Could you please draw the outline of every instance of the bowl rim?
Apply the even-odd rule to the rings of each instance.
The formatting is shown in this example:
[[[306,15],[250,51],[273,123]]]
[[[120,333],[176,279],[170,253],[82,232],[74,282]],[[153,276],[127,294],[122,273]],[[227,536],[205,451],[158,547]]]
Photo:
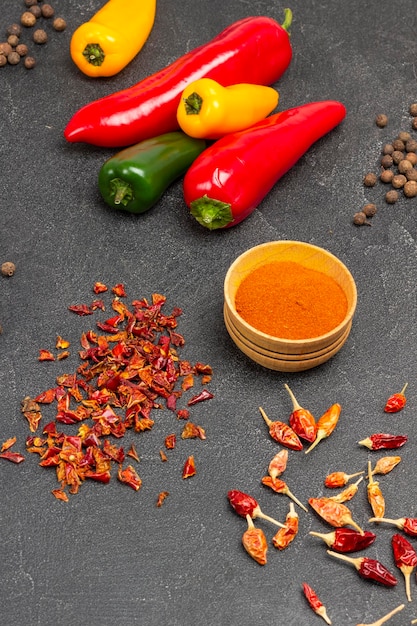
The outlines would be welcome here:
[[[256,245],[248,249],[236,258],[229,267],[224,280],[224,298],[228,308],[239,321],[249,332],[254,333],[261,337],[264,341],[277,342],[281,341],[294,346],[301,346],[307,343],[311,343],[323,341],[342,331],[343,327],[353,318],[357,305],[357,289],[355,281],[348,267],[335,255],[324,248],[310,243],[297,240],[275,240]],[[261,331],[249,324],[244,318],[240,316],[231,300],[227,287],[233,272],[245,257],[249,256],[259,249],[268,247],[272,245],[277,247],[282,244],[300,246],[310,249],[313,252],[323,253],[334,260],[336,264],[342,267],[348,278],[352,291],[352,301],[343,320],[336,327],[324,334],[309,338],[301,339],[289,339],[268,334]]]

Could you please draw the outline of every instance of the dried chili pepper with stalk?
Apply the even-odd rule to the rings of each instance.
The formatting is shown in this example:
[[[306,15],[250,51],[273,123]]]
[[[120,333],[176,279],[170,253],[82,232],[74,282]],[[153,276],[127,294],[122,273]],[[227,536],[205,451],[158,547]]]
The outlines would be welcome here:
[[[336,427],[338,423],[341,411],[341,404],[335,403],[329,407],[325,413],[320,417],[317,423],[317,432],[315,441],[311,445],[305,452],[307,454],[313,449],[324,439],[330,436]]]
[[[293,404],[293,409],[289,419],[289,425],[299,437],[311,443],[315,440],[317,431],[317,426],[315,418],[310,411],[300,406],[290,387],[286,384],[283,384],[289,394]]]
[[[402,604],[397,607],[381,618],[371,624],[357,624],[357,626],[381,626],[387,622],[392,617],[403,609],[405,605],[403,604]],[[414,623],[416,622],[412,622],[410,623]]]
[[[269,428],[270,437],[285,447],[295,450],[301,450],[303,446],[298,436],[289,425],[281,421],[272,421],[266,414],[262,407],[259,407],[262,417]]]
[[[395,526],[410,536],[417,537],[417,518],[406,517],[395,519],[379,517],[373,517],[368,520],[370,522],[375,522],[379,523],[382,522],[394,525]]]
[[[357,472],[350,475],[344,472],[338,471],[330,474],[326,476],[324,483],[326,487],[332,488],[336,488],[341,487],[346,485],[351,478],[364,474],[364,471]]]
[[[248,528],[244,533],[242,537],[242,543],[246,551],[255,561],[261,565],[265,565],[267,562],[267,553],[268,547],[265,535],[261,528],[255,527],[251,515],[247,513],[246,518],[248,524]]]
[[[333,531],[328,533],[321,533],[313,531],[308,532],[310,535],[322,539],[328,547],[337,552],[346,553],[354,552],[362,550],[370,546],[376,540],[376,535],[370,531],[364,531],[363,534],[356,530],[349,528],[337,528]]]
[[[361,445],[366,447],[371,450],[392,449],[396,449],[402,447],[408,440],[408,435],[397,435],[386,433],[375,433],[364,439],[358,442],[360,446]]]
[[[341,503],[337,503],[329,498],[322,497],[320,498],[310,498],[309,501],[310,506],[315,510],[317,514],[331,525],[335,527],[341,527],[351,525],[362,534],[364,534],[364,532],[352,518],[351,512],[347,506]]]
[[[324,619],[327,624],[331,624],[332,623],[327,614],[326,608],[318,597],[316,593],[311,586],[304,582],[302,584],[303,592],[312,610],[318,615]]]
[[[284,529],[285,525],[269,516],[263,513],[256,499],[249,495],[238,490],[230,490],[227,495],[229,501],[232,507],[238,515],[245,518],[249,514],[253,519],[260,518],[270,522]]]
[[[264,476],[261,480],[262,484],[270,488],[277,493],[286,495],[290,498],[299,506],[308,513],[308,510],[295,496],[290,490],[286,482],[280,479],[276,478],[275,480],[268,476]]]
[[[391,472],[401,461],[401,456],[386,456],[379,459],[378,460],[372,472],[373,475],[379,474],[381,475],[385,475]]]
[[[406,588],[406,595],[409,602],[411,602],[410,577],[417,564],[417,555],[416,551],[409,541],[399,533],[395,533],[392,537],[391,541],[395,564],[400,570],[404,576]]]
[[[294,505],[291,501],[290,505],[290,509],[286,517],[284,528],[280,528],[276,533],[272,539],[272,543],[277,549],[282,550],[284,549],[294,540],[298,533],[299,521],[299,516],[295,510]]]
[[[330,499],[334,501],[339,503],[343,503],[351,500],[358,491],[358,487],[360,483],[363,479],[361,476],[355,483],[350,484],[342,491],[338,493],[333,496],[330,496]]]
[[[371,506],[373,513],[374,517],[383,517],[385,512],[385,500],[384,498],[378,482],[374,480],[371,467],[371,463],[372,462],[368,461],[368,478],[367,493],[368,501]]]
[[[398,582],[394,575],[378,560],[367,557],[349,557],[343,554],[327,550],[327,553],[332,556],[345,561],[353,565],[360,576],[364,579],[376,582],[388,587],[394,587]]]
[[[393,413],[398,412],[402,410],[406,404],[407,400],[405,394],[406,389],[409,383],[406,383],[401,391],[393,394],[388,398],[384,407],[384,411],[388,413]]]
[[[287,466],[288,458],[288,449],[284,448],[278,452],[273,458],[270,462],[268,468],[268,473],[272,480],[274,480],[280,476],[285,470]]]

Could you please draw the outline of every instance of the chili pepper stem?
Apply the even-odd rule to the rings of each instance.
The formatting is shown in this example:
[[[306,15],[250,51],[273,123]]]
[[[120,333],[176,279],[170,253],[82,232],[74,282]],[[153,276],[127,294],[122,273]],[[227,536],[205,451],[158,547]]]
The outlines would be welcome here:
[[[324,606],[320,606],[316,611],[316,614],[320,616],[327,624],[331,625],[332,623],[330,619],[327,614],[326,610]]]
[[[291,499],[306,512],[308,512],[308,511],[307,507],[300,502],[288,488],[286,492],[286,493],[289,498]]]
[[[359,557],[349,557],[343,554],[337,553],[333,551],[327,549],[327,553],[330,555],[345,561],[349,563],[354,565],[357,570],[360,566],[360,564],[362,559]]]
[[[322,435],[319,433],[318,433],[316,438],[309,447],[309,448],[305,450],[305,454],[307,454],[311,451],[317,446],[320,441],[326,437],[324,434]]]
[[[294,411],[302,408],[299,404],[297,400],[289,386],[285,382],[284,386],[285,388],[288,392],[292,401],[293,405],[293,409]]]
[[[397,607],[381,618],[375,622],[371,624],[357,624],[357,626],[381,626],[386,623],[389,619],[402,610],[405,606],[406,605],[402,604]],[[410,624],[417,623],[417,620],[413,620]]]
[[[290,34],[290,27],[292,23],[292,16],[293,18],[292,12],[289,8],[285,8],[287,9],[284,9],[284,20],[282,24],[281,25],[283,29],[287,31],[288,34]]]
[[[405,583],[405,588],[407,600],[410,602],[412,601],[411,594],[410,582],[411,574],[414,568],[412,567],[404,566],[401,568],[404,577]]]
[[[254,513],[254,517],[256,517],[266,520],[264,521],[268,521],[281,528],[285,528],[285,524],[283,524],[279,522],[271,517],[265,514],[258,508]]]
[[[383,522],[395,525],[396,526],[398,526],[399,522],[399,520],[389,518],[381,517],[372,517],[368,519],[368,522],[375,522],[380,523],[378,522]]]
[[[262,407],[259,407],[260,412],[266,424],[270,427],[273,422],[272,421],[266,414]]]

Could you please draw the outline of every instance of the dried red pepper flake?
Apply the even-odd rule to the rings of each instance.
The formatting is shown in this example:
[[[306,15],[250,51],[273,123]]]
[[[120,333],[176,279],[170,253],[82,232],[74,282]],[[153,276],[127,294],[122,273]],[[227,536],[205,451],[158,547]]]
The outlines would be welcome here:
[[[27,396],[21,401],[21,410],[23,414],[29,423],[29,427],[31,432],[35,432],[37,429],[42,417],[39,404],[33,399]]]
[[[117,283],[119,284],[114,285],[111,290],[113,294],[119,297],[126,297],[126,295],[125,286],[121,283]]]
[[[68,306],[68,310],[80,316],[85,316],[93,314],[93,311],[88,305],[84,304],[78,304],[76,305],[72,305]]]
[[[123,469],[120,465],[117,476],[119,481],[129,486],[136,491],[140,489],[142,485],[142,481],[141,479],[132,465],[130,465]]]
[[[17,441],[17,437],[12,437],[3,442],[2,446],[0,451],[3,452],[7,450],[13,446],[16,442]]]
[[[37,395],[34,399],[37,402],[41,404],[49,404],[56,400],[56,390],[55,388],[51,388]]]
[[[163,491],[158,494],[156,505],[158,508],[162,506],[166,498],[169,496],[169,492],[167,491]]]
[[[58,335],[56,339],[56,343],[55,345],[56,349],[61,349],[65,350],[70,346],[70,342],[69,341],[64,339],[60,336]]]
[[[69,501],[68,495],[61,489],[53,489],[51,493],[53,494],[55,498],[62,501],[67,502]]]
[[[91,311],[95,311],[99,309],[100,310],[105,311],[105,305],[103,300],[101,299],[94,299],[90,305]]]
[[[191,422],[187,422],[185,425],[181,434],[181,439],[198,438],[204,440],[206,439],[205,429]]]
[[[174,449],[176,444],[176,435],[173,433],[166,436],[164,442],[166,449]]]
[[[164,450],[161,449],[159,453],[160,455],[161,461],[165,462],[168,461],[168,458],[164,451]]]
[[[134,444],[131,444],[131,445],[127,453],[126,452],[127,456],[128,456],[139,462],[140,460],[139,456],[136,450],[136,448]]]
[[[108,289],[108,287],[103,283],[98,281],[94,283],[93,290],[95,294],[103,293],[107,291]]]
[[[19,453],[10,451],[11,450],[6,450],[8,451],[2,452],[0,454],[0,458],[7,460],[16,464],[18,464],[24,461],[25,457]]]
[[[66,350],[59,353],[58,354],[56,358],[59,361],[63,360],[69,357],[70,356],[70,352],[67,350]]]
[[[200,393],[194,396],[189,400],[187,404],[188,406],[192,406],[200,402],[202,402],[206,400],[214,398],[214,396],[212,393],[205,389],[203,389]]]
[[[182,419],[185,420],[189,419],[190,413],[187,409],[179,409],[176,413],[178,419]]]
[[[55,357],[51,351],[46,349],[39,349],[39,352],[38,361],[54,361]]]
[[[183,467],[182,476],[183,479],[186,479],[196,475],[196,469],[195,460],[193,455],[190,455],[186,460]]]

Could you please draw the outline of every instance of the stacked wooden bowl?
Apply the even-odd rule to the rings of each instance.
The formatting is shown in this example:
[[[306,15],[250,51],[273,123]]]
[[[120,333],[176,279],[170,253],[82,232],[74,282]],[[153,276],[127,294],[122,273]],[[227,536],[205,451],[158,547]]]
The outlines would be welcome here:
[[[224,319],[227,331],[235,344],[245,355],[257,363],[269,369],[285,372],[297,372],[315,367],[327,361],[337,353],[345,343],[349,335],[357,302],[357,292],[354,280],[349,270],[340,260],[328,251],[308,243],[295,241],[274,241],[259,245],[246,251],[233,262],[226,275],[224,285]],[[304,339],[286,339],[266,334],[246,322],[236,311],[235,299],[239,284],[254,270],[274,261],[290,261],[295,262],[307,268],[321,272],[332,278],[342,288],[347,300],[347,311],[344,320],[327,333],[320,336]]]

